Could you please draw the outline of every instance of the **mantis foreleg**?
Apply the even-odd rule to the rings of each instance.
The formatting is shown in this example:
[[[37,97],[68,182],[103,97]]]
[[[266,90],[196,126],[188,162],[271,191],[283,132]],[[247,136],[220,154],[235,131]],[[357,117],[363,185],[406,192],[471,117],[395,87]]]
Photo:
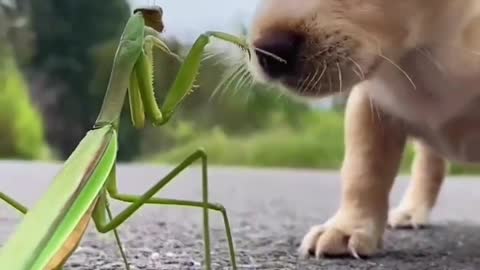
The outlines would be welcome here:
[[[248,51],[248,48],[244,41],[234,36],[220,32],[207,32],[198,37],[185,59],[183,60],[172,86],[167,93],[166,99],[161,107],[157,104],[152,83],[152,61],[152,49],[156,48],[174,57],[178,58],[175,54],[171,52],[161,39],[152,34],[145,37],[144,48],[136,60],[132,71],[129,92],[135,91],[139,93],[129,93],[133,123],[137,127],[143,127],[145,117],[155,125],[159,126],[167,123],[182,100],[193,90],[203,56],[204,50],[209,43],[211,36],[239,46],[244,50]],[[102,116],[98,119],[101,119],[109,116]],[[99,120],[100,122],[105,120]]]
[[[206,32],[198,37],[181,66],[174,82],[163,104],[162,108],[164,112],[164,118],[168,119],[172,114],[180,103],[188,93],[192,91],[200,66],[203,56],[204,51],[209,42],[211,37],[214,37],[227,42],[237,45],[248,52],[248,47],[243,40],[229,34],[218,32]]]
[[[207,159],[206,155],[202,150],[198,150],[184,160],[181,164],[176,167],[160,181],[140,196],[128,195],[118,193],[116,185],[115,175],[114,170],[111,175],[112,178],[109,183],[108,192],[111,197],[118,200],[131,203],[127,208],[122,211],[110,221],[106,221],[105,210],[101,203],[106,204],[105,200],[100,202],[99,206],[95,210],[93,216],[98,231],[105,233],[118,227],[139,209],[143,204],[177,205],[181,206],[198,207],[204,209],[204,220],[205,258],[206,269],[211,269],[210,240],[208,209],[221,212],[224,220],[229,248],[230,256],[232,263],[232,268],[236,270],[236,263],[233,242],[228,217],[225,208],[218,204],[208,203],[208,188]],[[199,159],[202,161],[202,193],[203,202],[194,201],[152,198],[155,194],[168,184],[178,175],[189,166]]]

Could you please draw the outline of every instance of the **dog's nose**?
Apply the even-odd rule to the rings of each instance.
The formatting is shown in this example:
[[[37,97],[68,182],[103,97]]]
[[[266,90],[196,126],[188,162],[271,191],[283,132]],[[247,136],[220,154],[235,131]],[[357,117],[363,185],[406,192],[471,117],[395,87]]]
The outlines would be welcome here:
[[[262,37],[256,40],[253,44],[256,50],[255,51],[260,65],[265,74],[274,79],[279,78],[293,72],[294,71],[296,59],[299,53],[303,40],[302,36],[295,33],[284,31],[279,31],[263,35]]]

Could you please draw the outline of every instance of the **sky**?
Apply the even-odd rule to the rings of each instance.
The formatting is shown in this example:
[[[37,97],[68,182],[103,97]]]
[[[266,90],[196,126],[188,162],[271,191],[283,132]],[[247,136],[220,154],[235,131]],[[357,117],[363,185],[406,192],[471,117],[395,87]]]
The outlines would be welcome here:
[[[224,31],[234,33],[238,30],[238,23],[240,22],[248,26],[251,20],[257,4],[259,0],[128,0],[133,8],[143,5],[160,5],[164,11],[165,33],[166,36],[174,36],[182,41],[191,42],[203,32],[209,30]]]

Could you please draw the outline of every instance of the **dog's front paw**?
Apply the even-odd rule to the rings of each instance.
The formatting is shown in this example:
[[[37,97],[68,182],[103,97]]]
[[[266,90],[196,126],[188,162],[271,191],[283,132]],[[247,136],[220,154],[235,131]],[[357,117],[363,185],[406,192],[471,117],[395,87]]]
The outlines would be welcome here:
[[[390,211],[389,215],[388,226],[394,229],[400,228],[405,229],[418,229],[426,226],[429,224],[429,220],[430,208],[418,206],[414,207],[404,207],[400,206]]]
[[[371,256],[375,254],[382,246],[382,241],[383,231],[372,222],[358,221],[352,219],[346,222],[340,222],[333,220],[321,225],[313,226],[310,230],[304,237],[300,247],[299,252],[302,257],[314,256],[317,258],[331,256],[352,256],[358,259],[362,257]]]

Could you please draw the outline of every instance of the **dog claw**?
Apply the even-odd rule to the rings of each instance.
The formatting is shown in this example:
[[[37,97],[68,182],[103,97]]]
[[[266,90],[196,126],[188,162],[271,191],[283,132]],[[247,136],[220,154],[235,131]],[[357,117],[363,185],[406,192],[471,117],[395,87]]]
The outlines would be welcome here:
[[[349,247],[350,252],[353,257],[358,260],[361,260],[361,258],[357,252],[356,251],[354,247]]]

